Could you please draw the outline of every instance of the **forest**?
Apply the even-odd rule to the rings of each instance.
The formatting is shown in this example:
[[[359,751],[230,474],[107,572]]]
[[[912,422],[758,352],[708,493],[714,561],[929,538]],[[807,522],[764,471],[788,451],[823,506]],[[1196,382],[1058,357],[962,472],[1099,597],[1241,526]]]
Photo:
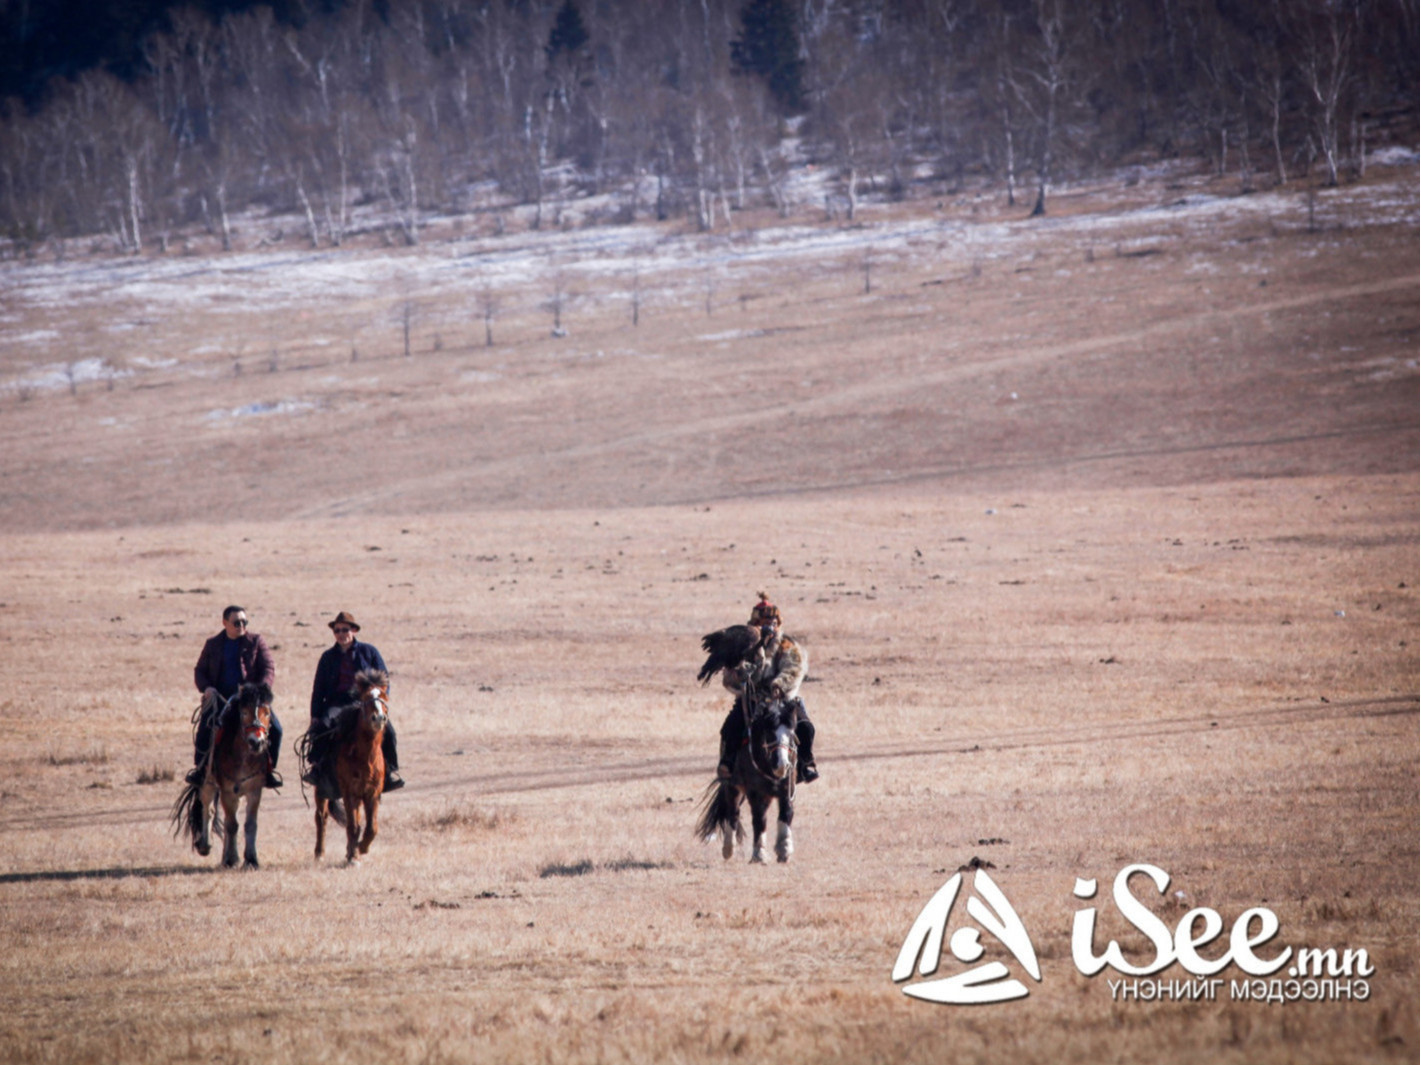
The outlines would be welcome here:
[[[1417,0],[283,0],[275,6],[216,0],[198,4],[0,1],[0,235],[21,252],[74,237],[95,237],[122,252],[164,251],[177,233],[200,227],[231,248],[235,216],[254,211],[291,216],[311,246],[338,246],[354,232],[356,208],[376,206],[392,239],[416,244],[429,217],[524,204],[535,227],[553,223],[566,202],[596,203],[590,222],[678,218],[709,231],[750,207],[790,212],[785,184],[792,167],[814,165],[828,178],[827,210],[852,220],[865,198],[904,199],[988,186],[1025,211],[1048,212],[1053,185],[1122,167],[1186,158],[1239,177],[1241,189],[1304,180],[1333,185],[1362,171],[1368,151],[1387,143],[1417,147]]]

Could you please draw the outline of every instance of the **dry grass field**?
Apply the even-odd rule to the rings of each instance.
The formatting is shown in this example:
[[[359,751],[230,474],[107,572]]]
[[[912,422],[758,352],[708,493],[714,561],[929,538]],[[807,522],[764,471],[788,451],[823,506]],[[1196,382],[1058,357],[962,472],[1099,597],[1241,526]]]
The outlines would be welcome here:
[[[1099,1062],[1414,1062],[1418,1053],[1418,237],[1413,164],[1337,190],[1249,195],[1182,175],[1077,190],[1034,224],[982,198],[886,208],[855,227],[764,219],[709,238],[661,228],[494,235],[434,226],[416,249],[281,250],[121,261],[85,256],[0,264],[0,895],[0,1061],[27,1062]],[[725,692],[695,685],[701,633],[744,620],[758,588],[769,590],[812,656],[804,695],[818,727],[822,780],[800,790],[793,861],[756,867],[692,838],[696,801],[711,778]],[[1375,966],[1367,1001],[1260,1003],[1219,994],[1216,1000],[1127,1002],[1071,962],[1075,878],[1100,879],[1098,944],[1115,937],[1137,963],[1152,952],[1108,900],[1116,872],[1141,861],[1172,874],[1165,898],[1134,888],[1171,927],[1191,907],[1276,912],[1281,945],[1365,949]],[[259,872],[224,872],[171,837],[167,816],[190,756],[191,665],[229,602],[242,604],[274,650],[287,786],[262,804]],[[311,862],[314,832],[291,753],[330,616],[351,610],[390,664],[407,788],[387,798],[371,855],[357,867]],[[968,1008],[909,999],[889,975],[909,927],[935,890],[974,858],[988,866],[1029,930],[1044,975],[1019,1002]],[[987,956],[1021,967],[988,935]]]

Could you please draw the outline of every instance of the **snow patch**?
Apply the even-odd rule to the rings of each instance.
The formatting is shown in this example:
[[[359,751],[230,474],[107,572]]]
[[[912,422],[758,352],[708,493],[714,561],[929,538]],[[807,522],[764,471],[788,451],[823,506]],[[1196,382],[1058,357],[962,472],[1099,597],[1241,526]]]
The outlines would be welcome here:
[[[1367,158],[1369,164],[1385,166],[1414,166],[1418,164],[1418,152],[1401,146],[1392,145],[1368,153]]]
[[[766,335],[766,331],[762,329],[750,329],[748,330],[733,330],[721,333],[701,335],[696,338],[700,342],[712,343],[761,337]]]
[[[57,330],[49,329],[40,329],[21,334],[7,336],[3,339],[8,343],[23,344],[46,343],[57,340],[61,337]]]
[[[59,390],[95,381],[131,376],[132,371],[116,369],[101,358],[89,358],[70,363],[53,363],[45,365],[29,376],[5,386],[9,391],[50,390]]]
[[[210,422],[232,418],[240,418],[281,414],[301,414],[316,409],[315,404],[308,401],[283,400],[274,402],[258,402],[231,409],[218,409],[209,412],[206,417]]]

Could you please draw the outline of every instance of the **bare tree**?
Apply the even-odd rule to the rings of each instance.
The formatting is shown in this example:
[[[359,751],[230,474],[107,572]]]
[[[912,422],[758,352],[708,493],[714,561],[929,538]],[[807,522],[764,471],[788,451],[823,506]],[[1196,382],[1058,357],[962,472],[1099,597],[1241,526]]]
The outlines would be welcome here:
[[[1039,95],[1034,110],[1040,123],[1038,132],[1037,193],[1031,213],[1033,217],[1043,215],[1046,210],[1046,192],[1053,176],[1060,105],[1067,83],[1067,27],[1060,0],[1032,0],[1035,19],[1040,38],[1034,55],[1035,62],[1026,72],[1039,86]]]
[[[561,338],[567,335],[562,318],[564,307],[568,297],[563,270],[561,264],[554,260],[551,265],[550,281],[552,286],[552,291],[546,305],[553,315],[553,322],[552,337]]]
[[[492,324],[499,311],[499,304],[495,296],[491,283],[485,281],[481,293],[481,305],[485,336],[485,345],[491,348],[494,344],[494,338]]]
[[[1261,48],[1253,76],[1256,89],[1263,106],[1264,113],[1269,132],[1269,142],[1272,149],[1276,178],[1279,185],[1286,184],[1288,175],[1284,156],[1282,135],[1283,119],[1287,97],[1287,84],[1285,78],[1285,68],[1280,40],[1281,26],[1271,35]]]
[[[633,263],[633,268],[631,290],[632,322],[634,327],[639,326],[639,318],[642,299],[640,262],[639,258],[634,258]]]
[[[1350,13],[1344,5],[1323,0],[1302,14],[1301,51],[1302,75],[1313,106],[1313,119],[1318,145],[1327,169],[1327,185],[1338,185],[1339,165],[1339,116],[1345,92],[1350,84],[1354,28]]]

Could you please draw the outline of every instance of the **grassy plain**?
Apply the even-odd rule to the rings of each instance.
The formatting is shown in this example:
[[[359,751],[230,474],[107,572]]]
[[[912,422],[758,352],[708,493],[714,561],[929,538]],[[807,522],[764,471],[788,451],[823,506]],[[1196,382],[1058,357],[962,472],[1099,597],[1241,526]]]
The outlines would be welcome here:
[[[823,243],[807,251],[770,225],[711,239],[643,228],[637,246],[578,251],[583,234],[484,239],[432,232],[419,249],[270,254],[259,272],[200,254],[171,263],[5,263],[0,368],[0,709],[8,741],[0,755],[0,1058],[8,1062],[1039,1061],[1406,1061],[1418,1055],[1417,245],[1413,168],[1319,196],[1311,221],[1300,191],[1234,199],[1202,179],[1085,190],[1035,226],[978,199],[886,210],[861,227],[807,226]],[[262,805],[260,872],[222,873],[169,837],[166,815],[189,755],[190,666],[228,601],[242,604],[273,647],[289,753],[330,615],[350,609],[389,661],[408,787],[384,802],[381,834],[361,867],[312,864],[313,820],[294,783]],[[701,633],[742,620],[758,587],[769,590],[808,647],[823,780],[801,790],[793,862],[756,868],[691,838],[695,801],[710,778],[724,693],[694,685]],[[1172,925],[1192,906],[1276,911],[1281,945],[1366,949],[1376,967],[1366,1002],[1193,1001],[1124,1002],[1070,961],[1075,878],[1100,879],[1101,930],[1138,962],[1150,952],[1108,903],[1109,882],[1130,862],[1159,864],[1174,880],[1150,906]],[[949,1008],[908,999],[889,976],[904,935],[933,891],[975,857],[989,866],[1031,933],[1044,979],[1014,1004]],[[43,364],[95,357],[122,373],[49,390],[36,383]],[[494,262],[535,264],[499,274],[494,346],[486,346],[480,301]],[[357,280],[328,292],[301,286],[337,265]],[[550,337],[549,291],[562,288],[567,337]],[[415,306],[410,358],[393,307]],[[987,956],[1020,966],[986,935]]]

